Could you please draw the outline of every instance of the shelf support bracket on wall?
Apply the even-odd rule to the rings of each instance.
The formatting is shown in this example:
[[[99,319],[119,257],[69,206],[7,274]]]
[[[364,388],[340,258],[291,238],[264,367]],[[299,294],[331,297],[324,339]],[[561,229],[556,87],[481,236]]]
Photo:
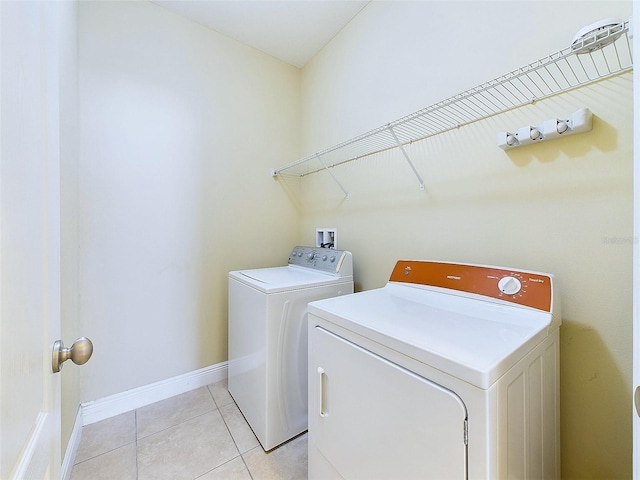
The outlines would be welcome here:
[[[419,181],[419,186],[420,190],[425,190],[424,182],[418,172],[406,151],[405,151],[404,147],[400,141],[395,133],[391,124],[387,124],[388,130],[392,136],[397,146],[400,150],[404,156],[414,173]]]
[[[424,183],[404,147],[414,142],[421,141],[462,126],[477,122],[544,99],[588,85],[600,80],[633,71],[633,58],[631,48],[631,19],[624,22],[613,19],[605,19],[579,32],[570,46],[538,60],[408,115],[341,143],[270,171],[273,178],[286,171],[303,177],[356,160],[397,148],[401,151],[420,183],[420,189],[424,191]],[[542,124],[543,130],[529,128],[519,129],[518,133],[500,132],[498,143],[504,149],[540,140],[541,134],[551,138],[568,135],[571,126],[568,122],[553,119]],[[331,163],[329,168],[321,161],[321,166],[315,169],[315,159],[330,154]],[[333,175],[329,172],[348,198],[348,194]]]
[[[329,174],[331,177],[343,192],[345,195],[345,197],[348,201],[349,197],[349,193],[346,190],[333,174],[331,171],[323,161],[319,153],[315,153],[318,160],[323,167]]]

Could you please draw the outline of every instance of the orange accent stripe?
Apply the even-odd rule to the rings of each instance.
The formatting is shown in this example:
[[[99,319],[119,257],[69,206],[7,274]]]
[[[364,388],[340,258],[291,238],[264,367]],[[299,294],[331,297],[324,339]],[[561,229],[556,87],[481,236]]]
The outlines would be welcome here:
[[[521,271],[471,265],[437,262],[401,260],[397,262],[389,280],[395,282],[412,283],[466,292],[490,297],[550,312],[552,292],[551,276]],[[521,290],[513,295],[504,294],[498,287],[498,282],[501,277],[514,276],[522,283]]]

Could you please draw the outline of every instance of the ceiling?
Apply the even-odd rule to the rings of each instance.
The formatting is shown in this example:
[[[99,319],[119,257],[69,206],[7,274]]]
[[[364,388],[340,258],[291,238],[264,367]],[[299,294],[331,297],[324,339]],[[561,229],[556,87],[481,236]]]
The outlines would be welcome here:
[[[342,28],[368,4],[371,0],[178,0],[150,0],[155,4],[282,60],[297,67],[301,68],[323,48]]]

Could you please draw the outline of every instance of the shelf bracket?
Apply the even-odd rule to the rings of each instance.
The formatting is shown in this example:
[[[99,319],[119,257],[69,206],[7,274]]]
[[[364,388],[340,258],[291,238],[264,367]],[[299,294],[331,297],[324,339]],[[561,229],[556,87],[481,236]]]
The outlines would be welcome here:
[[[414,173],[419,181],[419,186],[420,190],[425,190],[424,182],[418,172],[406,151],[405,151],[404,147],[400,141],[395,133],[391,124],[387,125],[388,130],[392,136],[397,146],[400,150],[404,156]]]
[[[349,194],[346,190],[333,174],[331,171],[323,161],[319,153],[316,153],[316,157],[325,170],[326,170],[334,181],[344,193],[347,200],[349,199]]]

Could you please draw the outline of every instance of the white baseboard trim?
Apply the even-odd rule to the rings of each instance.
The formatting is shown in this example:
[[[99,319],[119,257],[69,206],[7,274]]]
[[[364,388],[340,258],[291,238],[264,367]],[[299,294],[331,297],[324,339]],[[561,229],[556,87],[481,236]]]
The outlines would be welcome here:
[[[92,401],[81,404],[83,425],[88,425],[150,404],[204,386],[223,380],[227,378],[228,362],[220,363],[158,382]]]
[[[40,411],[37,416],[29,434],[29,436],[23,447],[17,462],[10,476],[13,479],[36,478],[44,478],[51,459],[49,455],[50,451],[50,441],[52,433],[52,414]]]
[[[61,480],[69,480],[72,472],[78,448],[79,447],[82,435],[83,415],[81,406],[79,406],[77,415],[66,449],[61,468]]]

